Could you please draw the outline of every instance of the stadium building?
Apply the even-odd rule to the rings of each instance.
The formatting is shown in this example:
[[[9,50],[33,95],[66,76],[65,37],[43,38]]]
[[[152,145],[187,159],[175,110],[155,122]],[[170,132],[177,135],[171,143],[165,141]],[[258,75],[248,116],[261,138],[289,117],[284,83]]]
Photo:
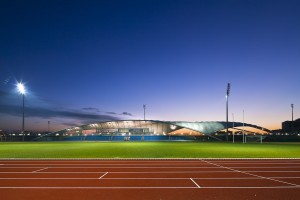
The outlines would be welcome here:
[[[208,122],[195,122],[173,121],[143,120],[120,120],[116,121],[109,121],[90,124],[64,129],[39,138],[43,140],[47,139],[56,140],[98,140],[102,141],[139,140],[190,140],[207,139],[224,140],[224,135],[226,136],[227,123],[222,121]],[[244,134],[255,135],[265,135],[271,131],[259,126],[246,123],[236,122],[228,122],[229,136],[235,134],[236,136]]]
[[[282,122],[282,130],[286,132],[295,133],[299,133],[300,131],[300,118],[297,119],[293,121],[286,121]]]

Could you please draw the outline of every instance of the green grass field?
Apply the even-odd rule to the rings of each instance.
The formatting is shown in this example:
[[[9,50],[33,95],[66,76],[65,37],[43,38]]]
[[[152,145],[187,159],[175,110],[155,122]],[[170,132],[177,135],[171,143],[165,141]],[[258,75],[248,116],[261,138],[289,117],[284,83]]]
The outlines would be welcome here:
[[[212,143],[190,142],[28,142],[22,143],[8,142],[0,143],[0,158],[300,158],[300,143],[263,143],[265,144],[253,143],[244,144],[238,143]]]

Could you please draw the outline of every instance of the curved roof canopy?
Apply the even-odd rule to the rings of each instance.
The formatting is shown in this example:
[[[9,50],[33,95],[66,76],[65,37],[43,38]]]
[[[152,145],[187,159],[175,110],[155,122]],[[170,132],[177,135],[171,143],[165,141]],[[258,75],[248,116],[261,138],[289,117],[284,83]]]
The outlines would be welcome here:
[[[80,129],[84,131],[93,130],[100,132],[104,131],[109,132],[122,132],[135,131],[137,130],[146,133],[161,134],[165,135],[178,130],[184,129],[197,132],[201,134],[209,135],[217,132],[226,129],[226,122],[220,121],[198,122],[171,121],[147,120],[118,120],[116,121],[112,121],[100,122],[92,124],[83,125],[81,126],[63,130],[64,131],[68,131],[76,129],[74,128]],[[240,129],[236,127],[242,127],[242,126],[254,128],[254,129],[267,132],[270,132],[270,130],[259,126],[246,123],[236,122],[228,122],[228,128],[231,128],[239,130]]]

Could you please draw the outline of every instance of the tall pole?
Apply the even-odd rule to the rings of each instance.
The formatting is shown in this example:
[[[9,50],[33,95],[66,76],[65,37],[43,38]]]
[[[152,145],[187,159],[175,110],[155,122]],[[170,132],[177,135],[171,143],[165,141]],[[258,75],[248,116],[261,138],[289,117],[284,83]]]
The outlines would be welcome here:
[[[244,109],[243,111],[243,126],[242,133],[243,139],[243,143],[245,143],[244,132]]]
[[[233,125],[233,129],[234,127],[234,113],[232,113]],[[233,140],[233,144],[235,142],[234,139],[234,132],[232,130]]]
[[[144,115],[144,123],[146,118],[145,117],[145,115],[146,105],[144,104],[143,103]],[[145,132],[142,136],[142,141],[144,141],[144,136]]]
[[[292,131],[293,133],[294,126],[293,113],[294,104],[291,104],[292,112]]]
[[[25,122],[24,118],[26,117],[24,116],[25,110],[25,103],[23,102],[25,102],[24,98],[25,100],[25,95],[23,92],[22,97],[22,139],[24,142],[25,129],[24,125],[25,125],[24,121]]]
[[[230,91],[230,83],[227,84],[226,100],[226,140],[228,143],[228,99]]]
[[[22,131],[21,129],[22,135],[22,140],[24,141],[25,130],[24,125],[24,123],[25,119],[24,121],[25,115],[24,117],[25,107],[24,109],[25,105],[25,94],[26,92],[25,87],[23,83],[18,83],[17,86],[17,88],[19,92],[22,96]]]
[[[48,121],[48,133],[50,133],[50,121]]]
[[[144,122],[145,120],[145,114],[146,106],[147,105],[143,104],[144,114]]]

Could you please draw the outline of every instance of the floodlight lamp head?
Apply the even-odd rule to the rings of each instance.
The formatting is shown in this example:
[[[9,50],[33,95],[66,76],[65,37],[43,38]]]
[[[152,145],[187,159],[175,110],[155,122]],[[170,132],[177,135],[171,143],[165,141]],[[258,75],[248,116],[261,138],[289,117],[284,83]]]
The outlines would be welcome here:
[[[25,87],[23,83],[18,83],[17,86],[17,88],[20,94],[25,95],[26,92]]]
[[[227,87],[227,91],[226,95],[228,98],[230,91],[230,83],[228,83]]]
[[[294,104],[291,104],[291,108],[294,108]]]

